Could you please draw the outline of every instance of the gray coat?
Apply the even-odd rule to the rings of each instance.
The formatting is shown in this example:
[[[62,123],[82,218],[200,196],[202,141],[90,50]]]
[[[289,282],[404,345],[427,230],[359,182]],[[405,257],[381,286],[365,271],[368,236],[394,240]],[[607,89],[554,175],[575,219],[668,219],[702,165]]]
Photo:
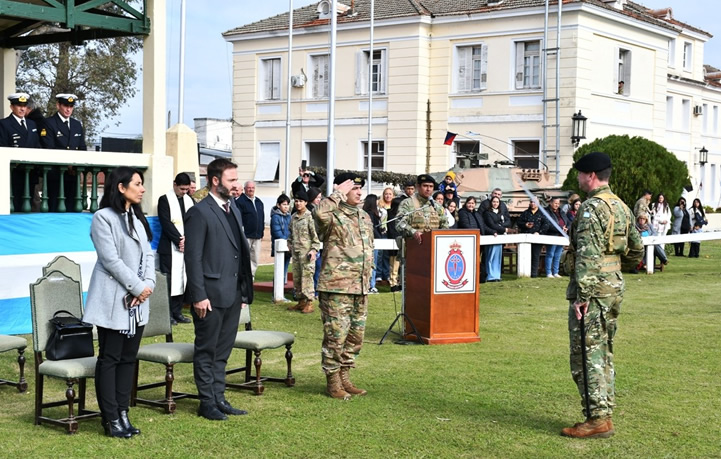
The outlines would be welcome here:
[[[88,291],[83,320],[101,327],[116,330],[127,330],[129,326],[129,315],[123,304],[123,297],[128,293],[138,296],[146,287],[155,289],[155,268],[154,255],[141,222],[133,215],[136,232],[133,238],[128,234],[127,223],[127,214],[119,214],[113,209],[108,207],[97,211],[93,217],[91,227],[91,237],[97,253],[97,261],[93,271]],[[149,305],[147,299],[140,307],[142,320],[138,325],[146,325],[149,315]],[[142,279],[137,275],[142,261]]]

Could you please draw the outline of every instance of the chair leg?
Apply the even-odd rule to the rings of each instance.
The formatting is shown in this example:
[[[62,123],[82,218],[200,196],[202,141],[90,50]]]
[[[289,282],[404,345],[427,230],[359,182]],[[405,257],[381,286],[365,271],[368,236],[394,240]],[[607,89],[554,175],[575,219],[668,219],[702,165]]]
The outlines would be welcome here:
[[[139,369],[139,361],[136,359],[134,370],[134,375],[133,382],[131,390],[131,395],[129,403],[130,406],[135,407],[137,398],[138,387]]]
[[[41,425],[40,419],[42,412],[43,391],[44,387],[44,381],[45,377],[36,370],[35,387],[35,414],[34,425]]]
[[[25,348],[21,348],[23,349],[18,349],[18,359],[17,359],[19,367],[19,381],[17,385],[18,391],[22,393],[27,391],[28,385],[24,375],[24,372],[26,360],[25,355],[24,357]]]
[[[255,385],[253,389],[255,395],[262,395],[264,388],[263,384],[261,380],[261,365],[262,367],[261,350],[255,350],[254,353],[255,353],[254,366],[255,366],[256,378]]]
[[[292,374],[291,366],[293,355],[291,351],[292,344],[288,344],[286,347],[286,351],[285,356],[287,363],[287,375],[285,381],[286,386],[291,387],[295,385],[295,379]]]
[[[78,390],[79,396],[77,400],[78,404],[78,415],[82,415],[86,413],[85,407],[86,399],[86,395],[87,379],[83,378],[79,380]]]
[[[165,405],[165,409],[166,413],[171,414],[175,413],[176,407],[176,403],[173,399],[173,391],[172,391],[174,379],[174,364],[166,364],[166,374],[165,378],[166,384],[166,396],[164,401]]]
[[[74,384],[78,381],[74,377],[66,380],[67,387],[66,392],[66,396],[68,403],[68,417],[66,425],[66,430],[68,434],[75,434],[78,429],[78,424],[75,418],[74,409],[75,397]]]

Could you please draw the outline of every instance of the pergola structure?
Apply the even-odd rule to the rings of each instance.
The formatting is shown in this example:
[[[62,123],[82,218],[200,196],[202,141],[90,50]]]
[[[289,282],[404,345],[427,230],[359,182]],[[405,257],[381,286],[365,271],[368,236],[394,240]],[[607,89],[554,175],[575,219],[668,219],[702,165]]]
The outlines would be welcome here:
[[[17,64],[16,49],[41,44],[69,42],[77,46],[88,40],[134,35],[143,37],[142,85],[143,155],[132,155],[113,153],[45,151],[33,149],[6,149],[0,156],[0,179],[4,183],[0,192],[0,215],[10,213],[9,186],[10,164],[24,161],[95,165],[103,167],[121,164],[135,166],[146,170],[146,198],[145,209],[153,209],[153,199],[166,191],[167,184],[172,180],[172,167],[168,167],[171,160],[166,154],[165,125],[166,85],[166,0],[142,0],[132,3],[122,0],[0,0],[0,103],[4,108],[2,117],[9,116],[9,104],[5,103],[9,94],[16,92],[15,81]]]

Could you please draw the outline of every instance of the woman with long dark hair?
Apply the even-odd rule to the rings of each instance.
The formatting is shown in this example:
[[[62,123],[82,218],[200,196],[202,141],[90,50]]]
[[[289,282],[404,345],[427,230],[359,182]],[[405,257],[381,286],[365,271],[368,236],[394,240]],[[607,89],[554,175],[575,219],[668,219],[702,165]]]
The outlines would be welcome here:
[[[652,203],[651,207],[652,227],[656,234],[663,236],[667,234],[671,224],[671,210],[666,199],[664,194],[659,193],[656,202]]]
[[[483,213],[484,222],[488,232],[494,236],[506,234],[507,229],[504,215],[500,208],[500,198],[494,195],[490,201],[490,207]],[[486,264],[487,282],[498,282],[501,280],[502,250],[502,244],[495,244],[488,247],[487,251]]]
[[[672,229],[672,234],[687,234],[692,230],[690,216],[686,206],[686,201],[682,196],[678,201],[676,207],[674,207],[673,212],[674,219]],[[674,243],[675,252],[675,256],[684,256],[684,242],[677,243]]]
[[[476,204],[476,198],[470,195],[464,202],[463,207],[458,212],[458,216],[457,229],[479,229],[481,235],[486,234],[483,217],[479,212],[475,210]]]
[[[142,171],[128,167],[117,167],[106,177],[104,194],[100,203],[100,209],[94,214],[91,225],[91,237],[97,253],[97,260],[90,281],[83,320],[97,326],[99,347],[95,377],[96,394],[102,415],[102,423],[107,436],[125,438],[140,434],[140,430],[134,427],[128,419],[129,402],[137,354],[144,327],[148,323],[149,313],[148,299],[155,286],[155,265],[153,252],[150,245],[153,234],[140,206],[144,191]]]
[[[367,212],[371,219],[374,233],[374,238],[379,239],[384,237],[381,228],[381,215],[378,206],[378,196],[374,194],[370,194],[364,199],[363,210]],[[379,264],[379,260],[381,251],[377,250],[374,250],[374,266],[371,274],[370,285],[370,290],[369,292],[373,294],[378,293],[376,286],[376,271]]]

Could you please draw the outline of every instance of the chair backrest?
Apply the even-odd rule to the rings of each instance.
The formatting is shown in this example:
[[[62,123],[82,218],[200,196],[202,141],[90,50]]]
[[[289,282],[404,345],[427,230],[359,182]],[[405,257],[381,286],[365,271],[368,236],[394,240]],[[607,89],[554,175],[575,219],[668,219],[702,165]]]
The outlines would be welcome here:
[[[82,288],[82,283],[81,268],[79,264],[71,260],[63,255],[61,255],[54,258],[52,261],[42,268],[43,276],[44,276],[53,271],[57,271],[62,273],[74,280],[80,283]]]
[[[149,319],[143,331],[143,338],[162,335],[172,335],[172,329],[170,321],[170,314],[169,307],[170,301],[168,285],[168,281],[166,275],[156,270],[156,283],[153,292],[149,298]]]
[[[35,352],[43,352],[53,328],[49,321],[57,311],[62,310],[68,311],[81,319],[83,313],[82,302],[82,290],[79,282],[58,271],[51,271],[30,285],[31,312],[33,329],[33,344]]]

